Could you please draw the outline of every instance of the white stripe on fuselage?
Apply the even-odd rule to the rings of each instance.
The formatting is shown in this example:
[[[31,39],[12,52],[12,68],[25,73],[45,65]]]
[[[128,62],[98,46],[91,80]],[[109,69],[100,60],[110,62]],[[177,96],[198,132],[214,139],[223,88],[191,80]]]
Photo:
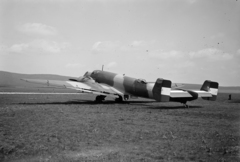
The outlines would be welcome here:
[[[124,82],[124,78],[123,75],[118,74],[118,75],[115,76],[113,80],[114,82],[113,86],[115,90],[119,91],[124,94],[125,94]]]
[[[153,92],[152,91],[155,83],[147,83],[147,89],[149,98],[153,98]]]

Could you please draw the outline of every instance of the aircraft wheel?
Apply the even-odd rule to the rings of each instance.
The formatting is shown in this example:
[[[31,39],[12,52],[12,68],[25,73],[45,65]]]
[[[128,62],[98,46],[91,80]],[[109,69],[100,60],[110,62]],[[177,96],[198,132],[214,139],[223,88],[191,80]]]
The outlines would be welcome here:
[[[95,101],[98,102],[102,102],[105,98],[107,96],[100,95],[98,97],[97,95]]]
[[[116,97],[115,102],[123,102],[123,100],[122,96],[119,96],[119,98],[117,98]]]
[[[126,101],[130,98],[129,95],[124,95],[124,100]]]

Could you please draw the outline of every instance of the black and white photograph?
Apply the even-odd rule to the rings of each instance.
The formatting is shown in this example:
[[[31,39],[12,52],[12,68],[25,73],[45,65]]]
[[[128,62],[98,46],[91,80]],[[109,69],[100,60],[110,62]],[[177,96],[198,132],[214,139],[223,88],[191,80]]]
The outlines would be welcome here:
[[[231,162],[240,161],[240,0],[0,0],[0,161],[7,162],[119,162],[196,162]]]

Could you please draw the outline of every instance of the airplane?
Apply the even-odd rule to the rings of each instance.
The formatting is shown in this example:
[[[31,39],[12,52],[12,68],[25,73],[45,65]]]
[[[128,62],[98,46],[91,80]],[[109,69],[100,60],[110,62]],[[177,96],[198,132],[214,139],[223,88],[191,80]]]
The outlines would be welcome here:
[[[76,79],[70,79],[67,81],[47,80],[29,79],[21,79],[24,81],[32,83],[42,84],[48,86],[59,88],[67,88],[76,90],[81,93],[88,93],[97,95],[95,101],[99,103],[103,102],[106,97],[110,97],[114,98],[116,102],[122,102],[126,101],[131,98],[139,97],[153,99],[159,102],[179,102],[188,108],[187,102],[190,101],[195,100],[201,97],[202,99],[207,100],[215,101],[217,97],[218,91],[218,83],[213,81],[207,80],[204,82],[200,90],[183,89],[184,86],[178,86],[177,84],[173,84],[170,80],[159,78],[154,82],[148,82],[143,79],[138,79],[119,74],[114,73],[101,70],[95,70],[92,72],[86,72],[83,76]]]

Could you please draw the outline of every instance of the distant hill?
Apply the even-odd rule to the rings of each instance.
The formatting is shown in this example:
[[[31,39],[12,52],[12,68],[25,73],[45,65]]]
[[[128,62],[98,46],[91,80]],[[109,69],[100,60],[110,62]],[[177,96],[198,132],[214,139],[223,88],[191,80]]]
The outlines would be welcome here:
[[[220,86],[219,89],[219,93],[240,93],[240,86]],[[189,89],[193,89],[197,90],[195,89],[200,89],[202,85],[198,84],[192,84],[184,83],[180,83],[184,85],[183,89],[184,88]]]
[[[227,87],[221,87],[220,85],[219,92],[222,93],[240,93],[240,87],[239,86]]]
[[[24,81],[21,80],[22,78],[27,79],[35,79],[54,80],[60,80],[64,81],[69,79],[70,78],[75,78],[73,77],[64,76],[49,74],[23,74],[0,71],[0,91],[39,91],[39,89],[46,88],[42,90],[45,91],[53,91],[53,89],[45,86],[36,84],[28,83]],[[74,91],[75,90],[70,90],[70,91]],[[69,92],[69,90],[67,91]],[[48,89],[50,90],[47,90]]]
[[[0,71],[0,91],[53,91],[53,88],[45,87],[41,85],[29,83],[25,82],[21,80],[22,78],[27,79],[36,79],[55,80],[60,80],[64,81],[69,79],[70,78],[74,78],[76,77],[65,76],[50,74],[23,74]],[[220,87],[219,90],[220,93],[240,93],[240,87],[238,86],[234,87]],[[184,88],[189,89],[200,89],[201,85],[199,84],[191,84],[181,83],[185,85]],[[68,92],[76,92],[73,90],[67,90]],[[65,88],[64,91],[66,91],[66,90]],[[51,90],[46,90],[49,89]]]

